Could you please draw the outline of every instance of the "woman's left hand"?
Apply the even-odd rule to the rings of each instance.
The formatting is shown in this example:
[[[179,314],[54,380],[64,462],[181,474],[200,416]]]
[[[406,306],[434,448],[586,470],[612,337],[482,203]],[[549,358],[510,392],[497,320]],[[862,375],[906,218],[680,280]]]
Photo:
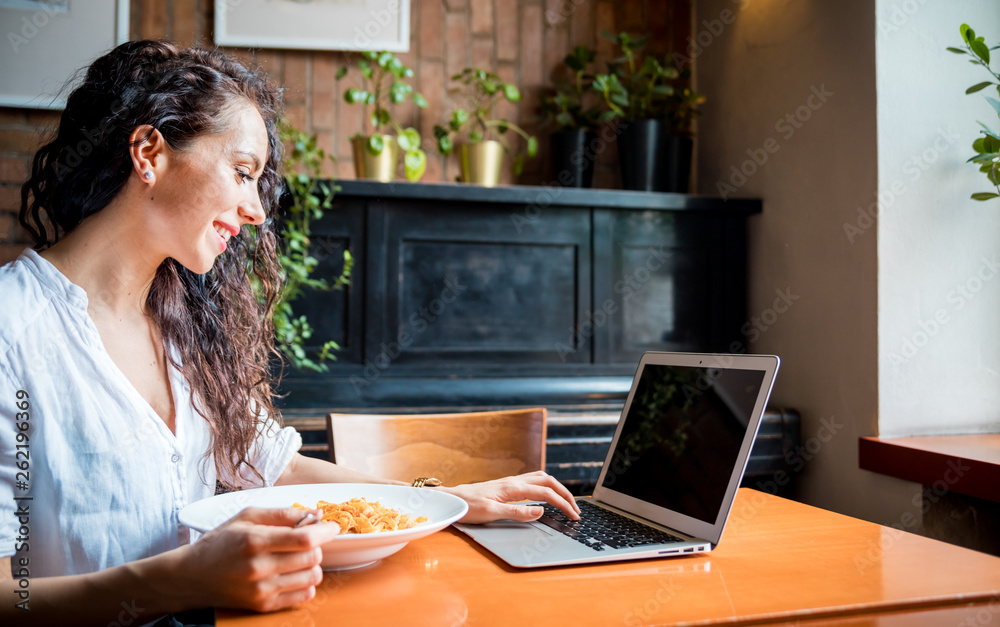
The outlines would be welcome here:
[[[560,509],[573,520],[579,519],[579,508],[570,492],[553,477],[542,471],[534,472],[480,483],[466,484],[451,487],[435,488],[458,496],[469,504],[469,512],[460,522],[477,524],[506,519],[522,522],[532,521],[540,517],[544,509],[539,506],[530,506],[512,502],[527,500],[544,501]]]

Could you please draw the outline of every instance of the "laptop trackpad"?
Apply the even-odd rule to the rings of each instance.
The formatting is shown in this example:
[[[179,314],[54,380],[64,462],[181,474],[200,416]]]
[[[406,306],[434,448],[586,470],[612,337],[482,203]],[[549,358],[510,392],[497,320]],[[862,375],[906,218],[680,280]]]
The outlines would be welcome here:
[[[548,535],[555,535],[557,532],[550,527],[542,523],[536,521],[526,522],[520,522],[508,520],[501,520],[479,525],[480,528],[486,529],[509,530],[518,530],[523,531],[532,529],[536,529],[541,531]]]

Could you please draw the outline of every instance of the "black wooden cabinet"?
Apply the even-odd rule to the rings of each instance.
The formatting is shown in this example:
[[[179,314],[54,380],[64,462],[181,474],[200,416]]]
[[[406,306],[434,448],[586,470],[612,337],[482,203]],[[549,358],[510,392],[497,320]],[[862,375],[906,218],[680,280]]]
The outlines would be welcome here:
[[[622,399],[640,355],[645,350],[731,351],[746,317],[746,219],[761,210],[760,201],[716,199],[673,194],[510,186],[490,189],[458,184],[418,184],[341,181],[334,208],[314,229],[313,252],[320,260],[320,273],[331,278],[339,276],[345,247],[356,258],[350,287],[342,291],[316,292],[294,305],[296,312],[306,314],[316,329],[315,346],[333,338],[344,347],[326,374],[288,372],[282,381],[285,407],[319,412],[348,409],[580,404]]]

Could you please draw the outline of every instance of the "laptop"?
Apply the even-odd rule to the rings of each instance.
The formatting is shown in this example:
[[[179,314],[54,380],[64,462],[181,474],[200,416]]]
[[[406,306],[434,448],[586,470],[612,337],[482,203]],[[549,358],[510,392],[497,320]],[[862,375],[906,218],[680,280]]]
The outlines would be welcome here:
[[[718,544],[747,463],[780,362],[777,356],[648,352],[641,358],[592,497],[578,499],[583,521],[572,521],[550,505],[541,519],[531,522],[498,521],[482,525],[456,524],[457,528],[513,567],[527,568],[679,556],[709,552]]]

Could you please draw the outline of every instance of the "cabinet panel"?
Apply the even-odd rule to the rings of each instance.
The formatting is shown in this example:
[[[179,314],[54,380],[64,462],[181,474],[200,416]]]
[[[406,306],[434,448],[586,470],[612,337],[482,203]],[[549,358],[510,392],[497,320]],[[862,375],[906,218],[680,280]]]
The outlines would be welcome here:
[[[382,353],[393,343],[394,364],[413,364],[588,363],[591,357],[588,343],[575,350],[563,350],[590,299],[590,214],[585,210],[556,212],[540,216],[527,225],[512,220],[518,207],[480,207],[472,211],[454,204],[434,207],[416,201],[403,207],[388,202],[380,208],[385,236],[380,246],[384,289],[369,297],[369,306],[382,313],[382,336],[371,349]]]
[[[415,337],[408,352],[429,354],[441,351],[537,351],[538,347],[559,343],[576,321],[576,245],[495,244],[437,241],[403,241],[401,247],[401,267],[397,316],[400,333],[409,332]]]
[[[734,333],[732,318],[744,316],[742,310],[732,311],[731,307],[741,299],[745,284],[737,274],[744,271],[745,258],[736,259],[726,245],[724,218],[715,215],[683,214],[671,212],[594,210],[594,244],[595,254],[594,291],[595,362],[600,363],[636,363],[644,351],[722,351]],[[739,293],[727,297],[727,289]]]
[[[364,204],[339,202],[323,219],[312,226],[310,240],[310,253],[318,262],[313,276],[326,279],[331,284],[342,274],[344,263],[344,251],[349,250],[355,259],[350,284],[339,290],[309,290],[292,304],[294,315],[305,315],[315,331],[305,347],[310,354],[315,354],[326,341],[334,340],[342,348],[337,353],[337,361],[341,363],[361,363],[364,333],[363,298],[365,277]]]

